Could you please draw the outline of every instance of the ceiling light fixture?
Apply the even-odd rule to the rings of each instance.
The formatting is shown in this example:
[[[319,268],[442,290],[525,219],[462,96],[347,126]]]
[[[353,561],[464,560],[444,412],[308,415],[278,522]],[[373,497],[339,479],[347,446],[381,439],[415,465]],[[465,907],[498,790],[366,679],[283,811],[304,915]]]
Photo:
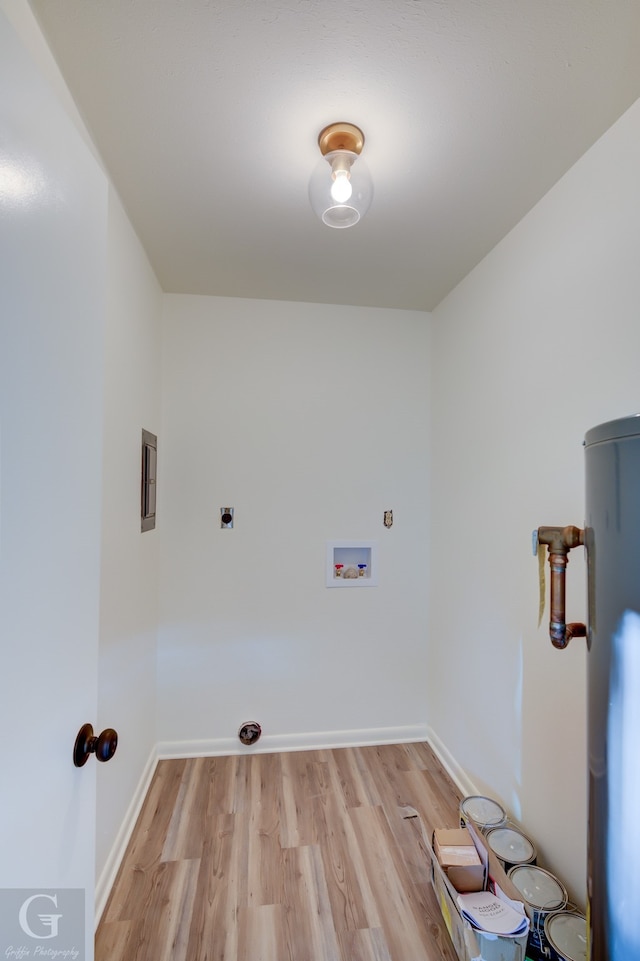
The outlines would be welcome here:
[[[335,228],[343,228],[355,225],[368,210],[373,196],[373,186],[368,168],[360,156],[365,140],[363,132],[353,124],[341,122],[330,124],[319,133],[318,142],[322,157],[312,175],[309,185],[309,197],[312,208],[326,225]]]

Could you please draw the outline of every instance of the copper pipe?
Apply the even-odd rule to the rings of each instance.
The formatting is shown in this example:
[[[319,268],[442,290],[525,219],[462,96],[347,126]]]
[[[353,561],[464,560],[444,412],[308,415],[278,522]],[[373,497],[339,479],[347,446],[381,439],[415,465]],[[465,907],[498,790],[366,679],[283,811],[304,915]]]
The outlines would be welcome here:
[[[573,548],[584,544],[584,531],[574,526],[561,527],[538,527],[538,542],[548,546],[549,560],[551,571],[550,600],[551,610],[549,628],[550,639],[555,648],[564,649],[572,638],[586,636],[586,624],[577,622],[566,624],[565,617],[566,600],[565,577],[569,551]]]

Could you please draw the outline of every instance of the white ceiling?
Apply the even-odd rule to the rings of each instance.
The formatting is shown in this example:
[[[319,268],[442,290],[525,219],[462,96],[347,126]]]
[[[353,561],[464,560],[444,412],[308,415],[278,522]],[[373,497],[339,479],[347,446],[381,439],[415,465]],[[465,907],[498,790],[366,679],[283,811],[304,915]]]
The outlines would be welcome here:
[[[31,0],[31,4],[165,291],[431,310],[640,94],[640,3],[636,0]],[[308,180],[318,159],[317,136],[323,126],[338,119],[353,122],[366,132],[364,156],[374,179],[375,193],[370,213],[355,227],[342,231],[326,227],[314,216],[307,199]]]

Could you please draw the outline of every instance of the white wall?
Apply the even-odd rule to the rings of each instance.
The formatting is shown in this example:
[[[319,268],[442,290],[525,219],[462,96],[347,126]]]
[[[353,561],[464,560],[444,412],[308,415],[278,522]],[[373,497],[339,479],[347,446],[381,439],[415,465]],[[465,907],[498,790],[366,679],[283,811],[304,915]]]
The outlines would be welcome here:
[[[105,392],[101,600],[99,670],[98,729],[116,727],[120,740],[118,751],[109,764],[98,767],[97,846],[97,902],[101,911],[134,812],[155,760],[156,729],[156,658],[158,539],[156,530],[140,534],[141,429],[145,428],[160,435],[160,323],[162,294],[146,256],[115,194],[110,191],[108,232],[107,317],[105,337]]]
[[[553,650],[547,636],[548,602],[542,627],[537,628],[538,596],[537,566],[530,549],[530,532],[540,525],[584,524],[583,436],[590,426],[640,410],[638,383],[640,277],[637,262],[640,239],[640,106],[638,102],[586,155],[436,310],[433,325],[433,439],[431,451],[433,496],[431,659],[429,702],[431,726],[468,776],[500,799],[534,836],[545,862],[569,884],[572,896],[584,903],[586,866],[585,641],[575,639],[564,653]],[[567,620],[585,620],[585,567],[581,549],[570,554]]]
[[[425,731],[428,505],[428,394],[429,316],[421,313],[175,295],[165,297],[163,356],[163,432],[159,456],[158,523],[162,544],[159,656],[159,737],[161,751],[238,750],[237,732],[242,720],[258,720],[264,728],[262,746],[294,746],[419,735]],[[375,539],[379,545],[380,586],[353,590],[325,588],[325,541],[344,538]],[[235,507],[235,529],[219,529],[219,508]],[[394,509],[395,523],[390,531],[383,527],[383,511]]]
[[[159,434],[160,348],[160,321],[162,294],[145,254],[116,195],[100,171],[100,161],[28,4],[21,0],[0,0],[1,6],[42,75],[52,105],[47,109],[63,115],[72,140],[80,138],[96,158],[85,161],[102,185],[103,220],[99,246],[78,223],[73,227],[83,256],[90,253],[101,266],[102,289],[93,293],[103,295],[100,351],[104,350],[103,420],[93,423],[92,437],[102,455],[102,500],[100,556],[100,605],[97,710],[79,712],[77,725],[90,720],[97,732],[108,726],[116,727],[120,738],[117,754],[108,765],[92,765],[81,772],[85,782],[97,780],[97,818],[95,862],[97,907],[99,916],[156,758],[156,662],[158,537],[155,532],[140,535],[140,446],[142,426]],[[96,309],[83,309],[82,329]],[[76,271],[75,282],[90,274],[85,267]],[[13,90],[12,102],[18,103],[19,90]],[[93,870],[93,846],[87,847]],[[81,304],[79,288],[74,299]]]

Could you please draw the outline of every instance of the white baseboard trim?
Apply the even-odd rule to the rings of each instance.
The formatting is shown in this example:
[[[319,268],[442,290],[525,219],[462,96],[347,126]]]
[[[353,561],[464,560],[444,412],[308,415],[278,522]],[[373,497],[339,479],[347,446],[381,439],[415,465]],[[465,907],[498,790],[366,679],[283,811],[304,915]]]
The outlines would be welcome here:
[[[445,745],[431,727],[427,727],[426,739],[441,763],[464,797],[478,794],[478,790],[466,773],[451,754]]]
[[[97,929],[118,871],[147,793],[157,765],[158,757],[157,749],[154,747],[151,752],[108,857],[103,869],[96,882],[95,899],[95,925]]]
[[[184,741],[166,741],[158,743],[158,755],[159,759],[263,753],[311,750],[361,746],[391,743],[408,743],[428,740],[427,726],[422,724],[397,727],[343,730],[280,735],[263,735],[255,746],[245,746],[236,738]]]

